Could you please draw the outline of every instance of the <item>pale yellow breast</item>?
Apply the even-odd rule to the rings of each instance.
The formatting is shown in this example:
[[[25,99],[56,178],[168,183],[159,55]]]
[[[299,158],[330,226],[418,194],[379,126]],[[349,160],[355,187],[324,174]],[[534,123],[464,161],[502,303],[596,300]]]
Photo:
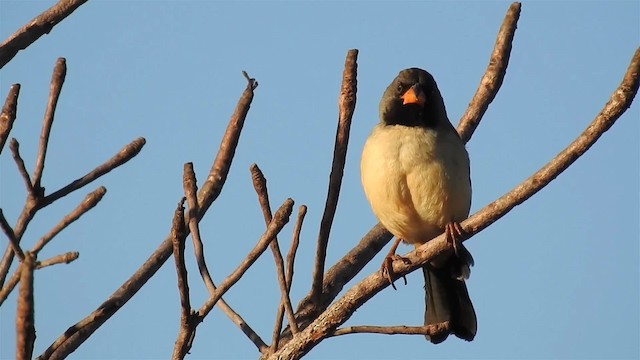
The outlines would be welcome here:
[[[361,161],[361,179],[364,191],[374,213],[383,225],[393,234],[409,243],[418,244],[424,243],[440,233],[446,224],[452,221],[462,221],[468,216],[471,198],[471,189],[469,178],[468,156],[463,144],[452,132],[442,131],[438,133],[434,130],[414,127],[377,125],[365,143]]]

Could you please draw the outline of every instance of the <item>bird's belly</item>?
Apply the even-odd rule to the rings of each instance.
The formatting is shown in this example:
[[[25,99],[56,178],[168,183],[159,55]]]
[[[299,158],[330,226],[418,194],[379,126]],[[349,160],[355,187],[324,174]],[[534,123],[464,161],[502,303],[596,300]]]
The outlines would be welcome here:
[[[463,221],[469,213],[471,192],[466,151],[462,145],[460,155],[455,152],[443,154],[439,152],[441,146],[436,146],[437,138],[424,128],[388,127],[376,129],[365,145],[361,165],[361,178],[364,190],[374,213],[383,225],[393,234],[411,244],[421,244],[441,233],[445,225],[452,221]]]

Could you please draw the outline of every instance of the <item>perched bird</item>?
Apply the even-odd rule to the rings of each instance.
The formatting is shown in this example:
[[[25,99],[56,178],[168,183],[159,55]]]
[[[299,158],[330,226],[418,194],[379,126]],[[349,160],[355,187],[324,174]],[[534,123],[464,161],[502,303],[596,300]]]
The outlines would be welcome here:
[[[473,259],[460,240],[464,233],[458,222],[468,218],[471,201],[471,189],[469,157],[464,145],[448,118],[443,100],[433,76],[426,71],[415,67],[401,71],[384,92],[379,108],[380,120],[366,141],[361,158],[361,180],[365,194],[376,217],[397,238],[383,264],[383,270],[391,283],[391,261],[400,257],[394,253],[401,240],[418,247],[445,231],[456,251],[423,267],[425,282],[425,325],[449,322],[448,331],[426,337],[433,343],[441,343],[452,333],[464,340],[471,341],[475,336],[477,328],[476,316],[464,281],[469,276],[469,267],[473,265]]]

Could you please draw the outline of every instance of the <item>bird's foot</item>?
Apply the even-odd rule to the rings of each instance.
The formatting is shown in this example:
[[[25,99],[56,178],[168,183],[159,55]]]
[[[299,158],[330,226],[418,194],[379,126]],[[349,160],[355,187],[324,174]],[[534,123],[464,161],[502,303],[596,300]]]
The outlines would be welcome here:
[[[461,257],[461,250],[459,250],[463,248],[462,241],[467,238],[467,234],[458,222],[449,222],[445,227],[445,234],[447,242],[453,246],[454,252],[457,257]]]
[[[411,261],[407,258],[401,256],[394,253],[389,253],[385,258],[382,264],[381,269],[382,275],[387,279],[389,283],[393,288],[394,290],[398,290],[394,284],[394,280],[393,279],[394,275],[393,268],[392,264],[394,260],[400,260],[407,264],[411,264]],[[403,275],[404,284],[407,285],[407,281],[405,276]]]

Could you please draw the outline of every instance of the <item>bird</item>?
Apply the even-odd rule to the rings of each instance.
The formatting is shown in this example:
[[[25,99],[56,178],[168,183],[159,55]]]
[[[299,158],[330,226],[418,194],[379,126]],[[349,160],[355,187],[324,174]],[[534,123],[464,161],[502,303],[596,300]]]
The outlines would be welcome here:
[[[432,75],[421,68],[410,68],[401,71],[384,91],[379,107],[380,122],[373,128],[364,145],[361,158],[361,181],[365,195],[375,215],[381,223],[396,239],[382,265],[382,271],[393,286],[391,263],[394,259],[409,260],[394,254],[401,240],[417,247],[445,232],[448,241],[452,242],[454,251],[423,266],[425,285],[425,325],[448,323],[442,332],[425,336],[428,340],[435,344],[443,342],[451,334],[467,341],[473,341],[477,331],[477,318],[465,283],[474,261],[470,253],[462,244],[465,233],[459,223],[468,217],[471,204],[471,188],[469,155],[462,140],[448,118],[442,96]]]

